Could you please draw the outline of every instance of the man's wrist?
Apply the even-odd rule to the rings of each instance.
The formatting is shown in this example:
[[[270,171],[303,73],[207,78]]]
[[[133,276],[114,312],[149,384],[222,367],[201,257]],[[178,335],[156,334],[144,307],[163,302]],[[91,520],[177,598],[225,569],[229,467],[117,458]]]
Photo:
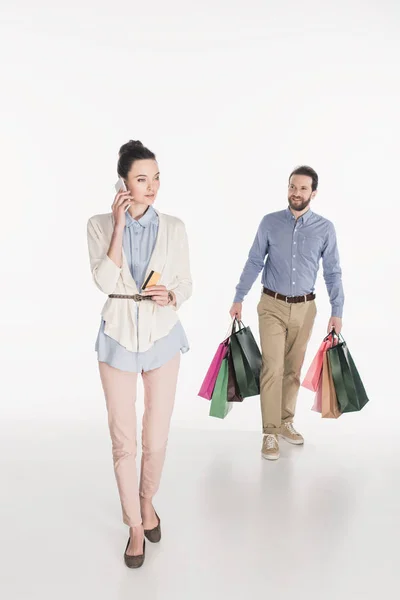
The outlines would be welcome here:
[[[336,303],[331,305],[331,317],[334,318],[342,318],[343,312],[343,305],[341,305]]]

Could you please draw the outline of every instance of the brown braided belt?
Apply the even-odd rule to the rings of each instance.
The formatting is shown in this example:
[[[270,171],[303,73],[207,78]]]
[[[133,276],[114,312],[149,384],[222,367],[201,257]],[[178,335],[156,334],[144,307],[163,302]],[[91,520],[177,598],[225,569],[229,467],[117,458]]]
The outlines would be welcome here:
[[[314,300],[316,296],[313,292],[307,295],[301,296],[288,297],[268,289],[269,288],[264,288],[263,291],[266,294],[277,299],[284,301],[288,303],[299,303],[303,302],[303,303]]]
[[[135,301],[136,302],[140,302],[146,300],[152,300],[152,296],[144,296],[139,294],[131,295],[110,294],[108,297],[110,298],[127,299],[131,299]]]

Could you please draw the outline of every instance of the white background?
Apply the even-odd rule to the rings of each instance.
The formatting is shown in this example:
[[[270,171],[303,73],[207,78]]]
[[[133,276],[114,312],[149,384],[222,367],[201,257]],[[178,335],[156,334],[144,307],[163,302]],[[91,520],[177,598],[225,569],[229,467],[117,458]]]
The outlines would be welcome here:
[[[1,95],[0,163],[1,167],[0,329],[1,399],[0,452],[1,492],[1,595],[10,600],[85,597],[121,600],[135,596],[143,600],[253,598],[346,600],[390,595],[398,586],[393,561],[399,524],[398,423],[399,201],[399,1],[241,0],[95,1],[3,0],[0,9]],[[162,176],[157,208],[185,220],[190,241],[194,296],[180,311],[192,348],[183,359],[167,462],[156,506],[163,521],[163,543],[147,548],[146,565],[132,574],[121,561],[127,533],[120,519],[119,499],[113,477],[109,436],[94,347],[104,298],[91,281],[85,229],[89,216],[109,211],[113,199],[118,148],[129,139],[139,139],[157,154]],[[337,421],[323,420],[311,411],[312,393],[301,389],[296,424],[307,439],[304,448],[281,447],[281,459],[275,464],[260,459],[261,423],[258,398],[247,399],[222,421],[208,417],[209,403],[196,396],[211,360],[230,323],[228,313],[238,280],[260,220],[266,213],[286,208],[288,173],[302,162],[312,165],[320,175],[320,190],[312,208],[333,221],[337,229],[346,298],[343,331],[371,399],[363,412],[344,416]],[[331,312],[321,274],[317,284],[318,314],[306,359],[307,367],[324,335]],[[261,289],[258,281],[244,303],[244,320],[258,337],[256,306]]]
[[[260,430],[258,398],[248,399],[223,422],[208,418],[208,404],[196,395],[216,348],[230,325],[228,313],[234,290],[262,215],[286,207],[288,173],[299,164],[308,163],[320,174],[320,190],[312,208],[333,221],[337,229],[346,298],[343,331],[372,400],[363,414],[328,426],[342,428],[398,416],[396,370],[399,258],[398,243],[399,35],[399,7],[395,1],[321,3],[316,1],[294,2],[238,1],[189,3],[181,1],[126,2],[65,2],[2,2],[1,17],[2,88],[1,179],[2,216],[1,253],[1,309],[2,418],[12,420],[65,421],[86,420],[104,422],[104,404],[97,371],[94,344],[104,297],[91,282],[86,241],[86,222],[91,215],[109,211],[113,197],[118,148],[129,139],[139,139],[157,154],[162,176],[157,208],[185,220],[190,240],[194,296],[180,311],[192,348],[183,359],[174,425],[195,428]],[[306,361],[307,366],[326,331],[330,306],[321,275],[317,285],[319,312]],[[256,310],[261,286],[258,281],[245,301],[244,320],[259,337]],[[316,415],[309,413],[313,396],[302,390],[299,403],[299,417],[311,427],[322,427]]]

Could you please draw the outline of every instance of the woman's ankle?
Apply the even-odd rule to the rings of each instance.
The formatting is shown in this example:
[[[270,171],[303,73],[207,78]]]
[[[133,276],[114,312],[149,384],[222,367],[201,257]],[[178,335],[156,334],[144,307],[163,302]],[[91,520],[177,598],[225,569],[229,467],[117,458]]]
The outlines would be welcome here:
[[[131,536],[132,535],[136,535],[140,534],[144,532],[144,529],[143,524],[141,524],[139,525],[131,526],[129,527]]]

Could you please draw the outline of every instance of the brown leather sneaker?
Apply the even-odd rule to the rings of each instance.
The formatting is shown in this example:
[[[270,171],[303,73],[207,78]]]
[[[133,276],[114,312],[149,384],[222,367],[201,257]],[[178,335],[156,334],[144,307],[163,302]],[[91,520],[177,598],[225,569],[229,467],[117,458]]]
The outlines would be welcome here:
[[[153,543],[157,543],[160,542],[161,538],[161,532],[160,519],[157,513],[155,512],[156,516],[158,520],[158,525],[154,528],[150,530],[144,530],[144,534],[149,541]]]
[[[302,435],[295,430],[292,423],[283,423],[281,427],[280,436],[288,442],[295,445],[300,445],[304,444],[304,439]]]
[[[129,537],[128,541],[124,555],[124,560],[127,567],[132,569],[139,568],[143,565],[145,558],[145,538],[143,541],[143,552],[142,554],[137,556],[131,555],[127,555],[126,552],[129,546],[130,541]]]

